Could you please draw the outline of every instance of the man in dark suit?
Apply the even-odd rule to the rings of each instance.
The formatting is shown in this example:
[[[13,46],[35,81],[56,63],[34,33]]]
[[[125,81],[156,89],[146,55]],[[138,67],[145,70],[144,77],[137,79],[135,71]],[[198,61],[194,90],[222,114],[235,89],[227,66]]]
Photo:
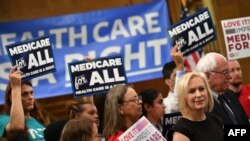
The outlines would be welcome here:
[[[235,95],[229,91],[228,90],[229,86],[229,82],[231,78],[229,70],[228,62],[225,57],[220,54],[216,53],[208,53],[200,59],[197,65],[197,71],[203,72],[206,74],[214,99],[214,106],[213,113],[219,116],[223,119],[225,125],[226,124],[249,124],[249,122],[246,114],[239,101]]]

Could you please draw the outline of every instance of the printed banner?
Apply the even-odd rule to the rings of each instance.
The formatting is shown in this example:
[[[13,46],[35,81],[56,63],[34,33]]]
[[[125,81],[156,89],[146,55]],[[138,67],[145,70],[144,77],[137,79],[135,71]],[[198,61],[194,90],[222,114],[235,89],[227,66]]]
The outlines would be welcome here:
[[[55,64],[52,49],[52,45],[51,45],[49,37],[44,37],[33,40],[26,41],[15,44],[13,44],[6,46],[6,48],[12,64],[14,66],[16,65],[19,70],[23,72],[22,77],[22,79],[29,79],[33,78],[55,71]]]
[[[119,137],[118,138],[119,141],[152,141],[150,140],[157,141],[166,141],[166,140],[158,130],[143,116],[133,125],[128,129]]]
[[[102,58],[97,60],[89,61],[82,61],[74,63],[70,63],[69,66],[69,70],[71,78],[73,92],[75,97],[90,95],[98,94],[107,92],[108,90],[116,85],[121,84],[126,84],[126,77],[124,68],[123,63],[121,57],[113,57],[111,58]]]
[[[182,117],[180,112],[175,112],[177,113],[164,114],[163,119],[163,134],[166,138],[166,136],[168,132],[171,128],[172,126],[176,124],[178,120]]]
[[[211,16],[207,8],[204,9],[174,25],[168,29],[168,36],[170,37],[173,44],[177,43],[179,45],[179,49],[180,49],[184,56],[186,56],[197,50],[202,47],[203,47],[208,43],[214,40],[215,40],[216,37]]]
[[[166,30],[170,24],[168,10],[166,10],[166,4],[165,0],[158,0],[142,4],[92,12],[67,15],[47,18],[13,22],[0,23],[0,98],[1,104],[8,79],[8,75],[11,65],[5,46],[14,43],[47,35],[49,35],[53,46],[53,53],[55,57],[56,67],[56,72],[32,79],[36,98],[49,97],[72,93],[68,64],[74,61],[80,61],[86,56],[91,56],[94,58],[99,58],[117,55],[121,56],[124,64],[128,83],[130,83],[157,78],[162,77],[161,71],[164,64],[172,60],[169,54],[172,46],[168,40]]]
[[[250,56],[250,16],[248,17],[237,18],[233,19],[223,20],[221,22],[224,35],[224,38],[227,52],[227,56],[228,60],[233,60],[248,57]]]

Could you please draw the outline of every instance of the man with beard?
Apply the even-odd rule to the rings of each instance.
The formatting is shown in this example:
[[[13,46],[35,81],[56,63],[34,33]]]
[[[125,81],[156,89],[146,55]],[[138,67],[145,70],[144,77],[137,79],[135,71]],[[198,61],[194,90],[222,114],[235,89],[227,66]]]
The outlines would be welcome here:
[[[247,114],[247,115],[250,120],[250,84],[243,85],[242,82],[242,74],[241,67],[238,61],[237,60],[233,60],[228,62],[230,71],[230,74],[232,78],[230,79],[229,88],[231,90],[235,93],[236,93],[242,106]]]

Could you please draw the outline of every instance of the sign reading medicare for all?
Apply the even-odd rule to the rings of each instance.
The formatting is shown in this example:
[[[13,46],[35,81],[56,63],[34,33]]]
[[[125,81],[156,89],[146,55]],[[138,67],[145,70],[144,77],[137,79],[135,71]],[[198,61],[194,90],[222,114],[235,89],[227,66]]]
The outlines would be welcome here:
[[[129,6],[106,10],[96,11],[91,12],[40,19],[14,22],[0,23],[0,96],[2,96],[8,81],[8,75],[11,64],[4,46],[17,42],[42,36],[49,35],[52,43],[53,43],[53,52],[55,57],[56,67],[56,72],[32,79],[36,95],[37,98],[53,96],[71,93],[72,92],[68,66],[68,63],[79,60],[82,60],[85,56],[89,55],[95,58],[98,57],[105,57],[113,55],[120,55],[123,59],[126,72],[129,83],[162,77],[161,71],[163,64],[172,60],[169,54],[171,46],[166,36],[166,28],[170,25],[168,13],[166,9],[166,4],[165,0],[158,0],[151,2],[137,5]]]
[[[121,57],[112,57],[108,58],[101,58],[96,60],[90,61],[84,61],[74,62],[69,64],[69,69],[72,85],[72,89],[75,97],[90,95],[98,94],[107,92],[108,90],[116,85],[121,84],[125,85],[126,83],[126,76],[123,64]]]
[[[29,79],[43,75],[53,71],[55,71],[55,64],[53,56],[51,44],[49,38],[50,37],[41,37],[41,38],[33,40],[26,41],[15,44],[13,44],[6,46],[6,48],[10,57],[12,65],[16,65],[18,69],[19,69],[23,72],[22,79]]]
[[[172,43],[177,43],[179,46],[182,53],[186,56],[191,53],[200,48],[205,46],[208,43],[214,40],[215,40],[216,37],[211,16],[207,8],[205,8],[199,12],[185,19],[174,25],[168,29],[168,34],[172,41]]]

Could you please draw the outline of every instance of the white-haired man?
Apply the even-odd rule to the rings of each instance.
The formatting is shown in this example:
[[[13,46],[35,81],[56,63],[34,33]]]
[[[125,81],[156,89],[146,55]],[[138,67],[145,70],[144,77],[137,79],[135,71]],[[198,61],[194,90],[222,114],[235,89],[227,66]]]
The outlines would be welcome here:
[[[224,122],[224,124],[249,124],[247,116],[245,112],[235,94],[229,91],[228,90],[229,86],[229,82],[231,78],[227,59],[225,57],[218,53],[208,53],[200,59],[196,67],[197,71],[203,72],[206,74],[214,99],[214,108],[212,112],[217,115],[221,117]]]

